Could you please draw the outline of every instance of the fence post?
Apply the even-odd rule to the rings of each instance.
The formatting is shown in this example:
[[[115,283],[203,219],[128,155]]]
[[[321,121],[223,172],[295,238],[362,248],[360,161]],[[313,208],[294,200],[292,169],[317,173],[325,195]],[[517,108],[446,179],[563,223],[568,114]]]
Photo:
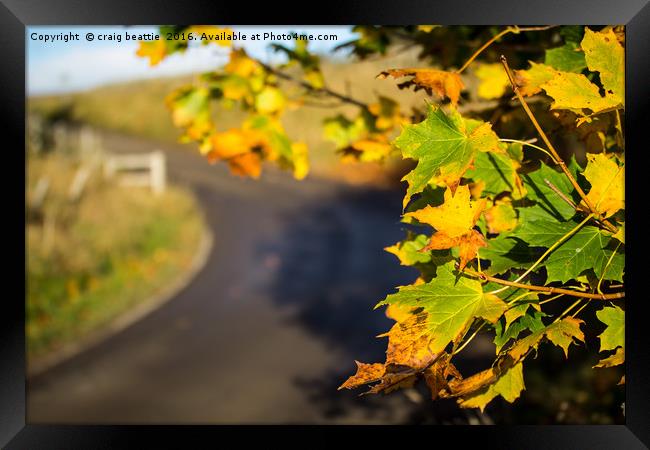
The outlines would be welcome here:
[[[166,171],[165,156],[163,152],[158,150],[151,153],[150,159],[151,163],[151,185],[153,193],[157,194],[157,195],[161,194],[165,191],[166,183]]]

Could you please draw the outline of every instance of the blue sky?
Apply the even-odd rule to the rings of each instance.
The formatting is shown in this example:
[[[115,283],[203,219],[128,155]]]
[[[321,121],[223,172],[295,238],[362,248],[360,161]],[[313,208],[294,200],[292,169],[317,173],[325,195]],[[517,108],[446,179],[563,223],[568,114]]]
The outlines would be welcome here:
[[[212,45],[190,48],[187,52],[170,56],[154,67],[148,66],[148,61],[135,55],[138,44],[133,41],[100,41],[96,38],[90,42],[84,38],[87,33],[111,35],[118,34],[124,37],[125,32],[134,33],[155,33],[157,28],[153,26],[104,26],[100,27],[70,26],[44,27],[36,26],[27,28],[27,95],[51,94],[80,91],[107,84],[145,78],[178,75],[209,70],[225,63],[229,48]],[[311,33],[335,33],[339,38],[335,41],[312,41],[309,48],[320,54],[330,53],[334,47],[355,37],[348,27],[316,26],[275,26],[271,27],[249,26],[234,26],[229,28],[248,34],[270,32],[277,34],[293,31]],[[268,46],[272,41],[247,41],[239,43],[250,54],[267,62],[282,62],[282,56],[269,50]],[[52,35],[78,32],[81,40],[65,42],[61,41],[47,42],[32,39],[32,34]],[[292,42],[281,42],[286,45],[293,46]]]

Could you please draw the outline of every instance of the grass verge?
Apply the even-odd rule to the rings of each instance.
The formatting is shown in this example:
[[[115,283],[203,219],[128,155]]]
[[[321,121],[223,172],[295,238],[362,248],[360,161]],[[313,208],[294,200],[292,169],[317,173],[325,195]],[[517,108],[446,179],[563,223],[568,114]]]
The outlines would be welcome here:
[[[182,188],[170,187],[161,196],[155,196],[145,189],[120,187],[103,181],[98,171],[91,178],[80,200],[72,203],[67,198],[67,190],[74,175],[75,163],[62,156],[30,158],[28,163],[27,218],[27,274],[26,325],[28,359],[41,356],[98,329],[139,302],[159,292],[190,268],[204,229],[203,219],[193,196]],[[41,208],[35,209],[29,200],[33,194],[33,188],[42,177],[49,179],[50,187]]]

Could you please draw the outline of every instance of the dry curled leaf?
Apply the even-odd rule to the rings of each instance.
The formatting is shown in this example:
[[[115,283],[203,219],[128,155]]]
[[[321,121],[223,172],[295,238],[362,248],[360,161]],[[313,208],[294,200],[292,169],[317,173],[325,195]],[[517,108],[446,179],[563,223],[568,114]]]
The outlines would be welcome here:
[[[377,77],[384,78],[390,76],[394,78],[411,77],[411,79],[399,84],[400,88],[415,86],[415,90],[423,89],[430,95],[434,93],[441,98],[449,98],[453,105],[457,104],[464,86],[463,82],[458,73],[433,69],[419,68],[405,68],[403,69],[389,69],[380,73]]]

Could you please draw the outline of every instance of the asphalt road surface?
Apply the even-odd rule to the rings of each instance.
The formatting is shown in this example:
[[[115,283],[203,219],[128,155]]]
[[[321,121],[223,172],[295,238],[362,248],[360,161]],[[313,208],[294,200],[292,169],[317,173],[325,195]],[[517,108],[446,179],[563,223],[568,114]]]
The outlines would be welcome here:
[[[434,402],[413,393],[358,397],[359,392],[337,391],[336,387],[355,370],[354,359],[369,362],[382,361],[386,342],[373,336],[385,332],[392,323],[379,311],[371,311],[375,303],[399,285],[410,283],[416,275],[412,269],[400,266],[395,258],[381,249],[404,237],[399,219],[402,193],[351,187],[312,178],[295,182],[288,173],[269,170],[259,181],[235,178],[221,165],[212,166],[189,148],[162,147],[144,140],[117,135],[104,135],[106,150],[140,152],[160,148],[167,153],[171,181],[191,188],[199,198],[214,236],[214,245],[205,268],[175,298],[115,336],[28,381],[28,423],[194,423],[446,423],[466,420],[452,405]]]

